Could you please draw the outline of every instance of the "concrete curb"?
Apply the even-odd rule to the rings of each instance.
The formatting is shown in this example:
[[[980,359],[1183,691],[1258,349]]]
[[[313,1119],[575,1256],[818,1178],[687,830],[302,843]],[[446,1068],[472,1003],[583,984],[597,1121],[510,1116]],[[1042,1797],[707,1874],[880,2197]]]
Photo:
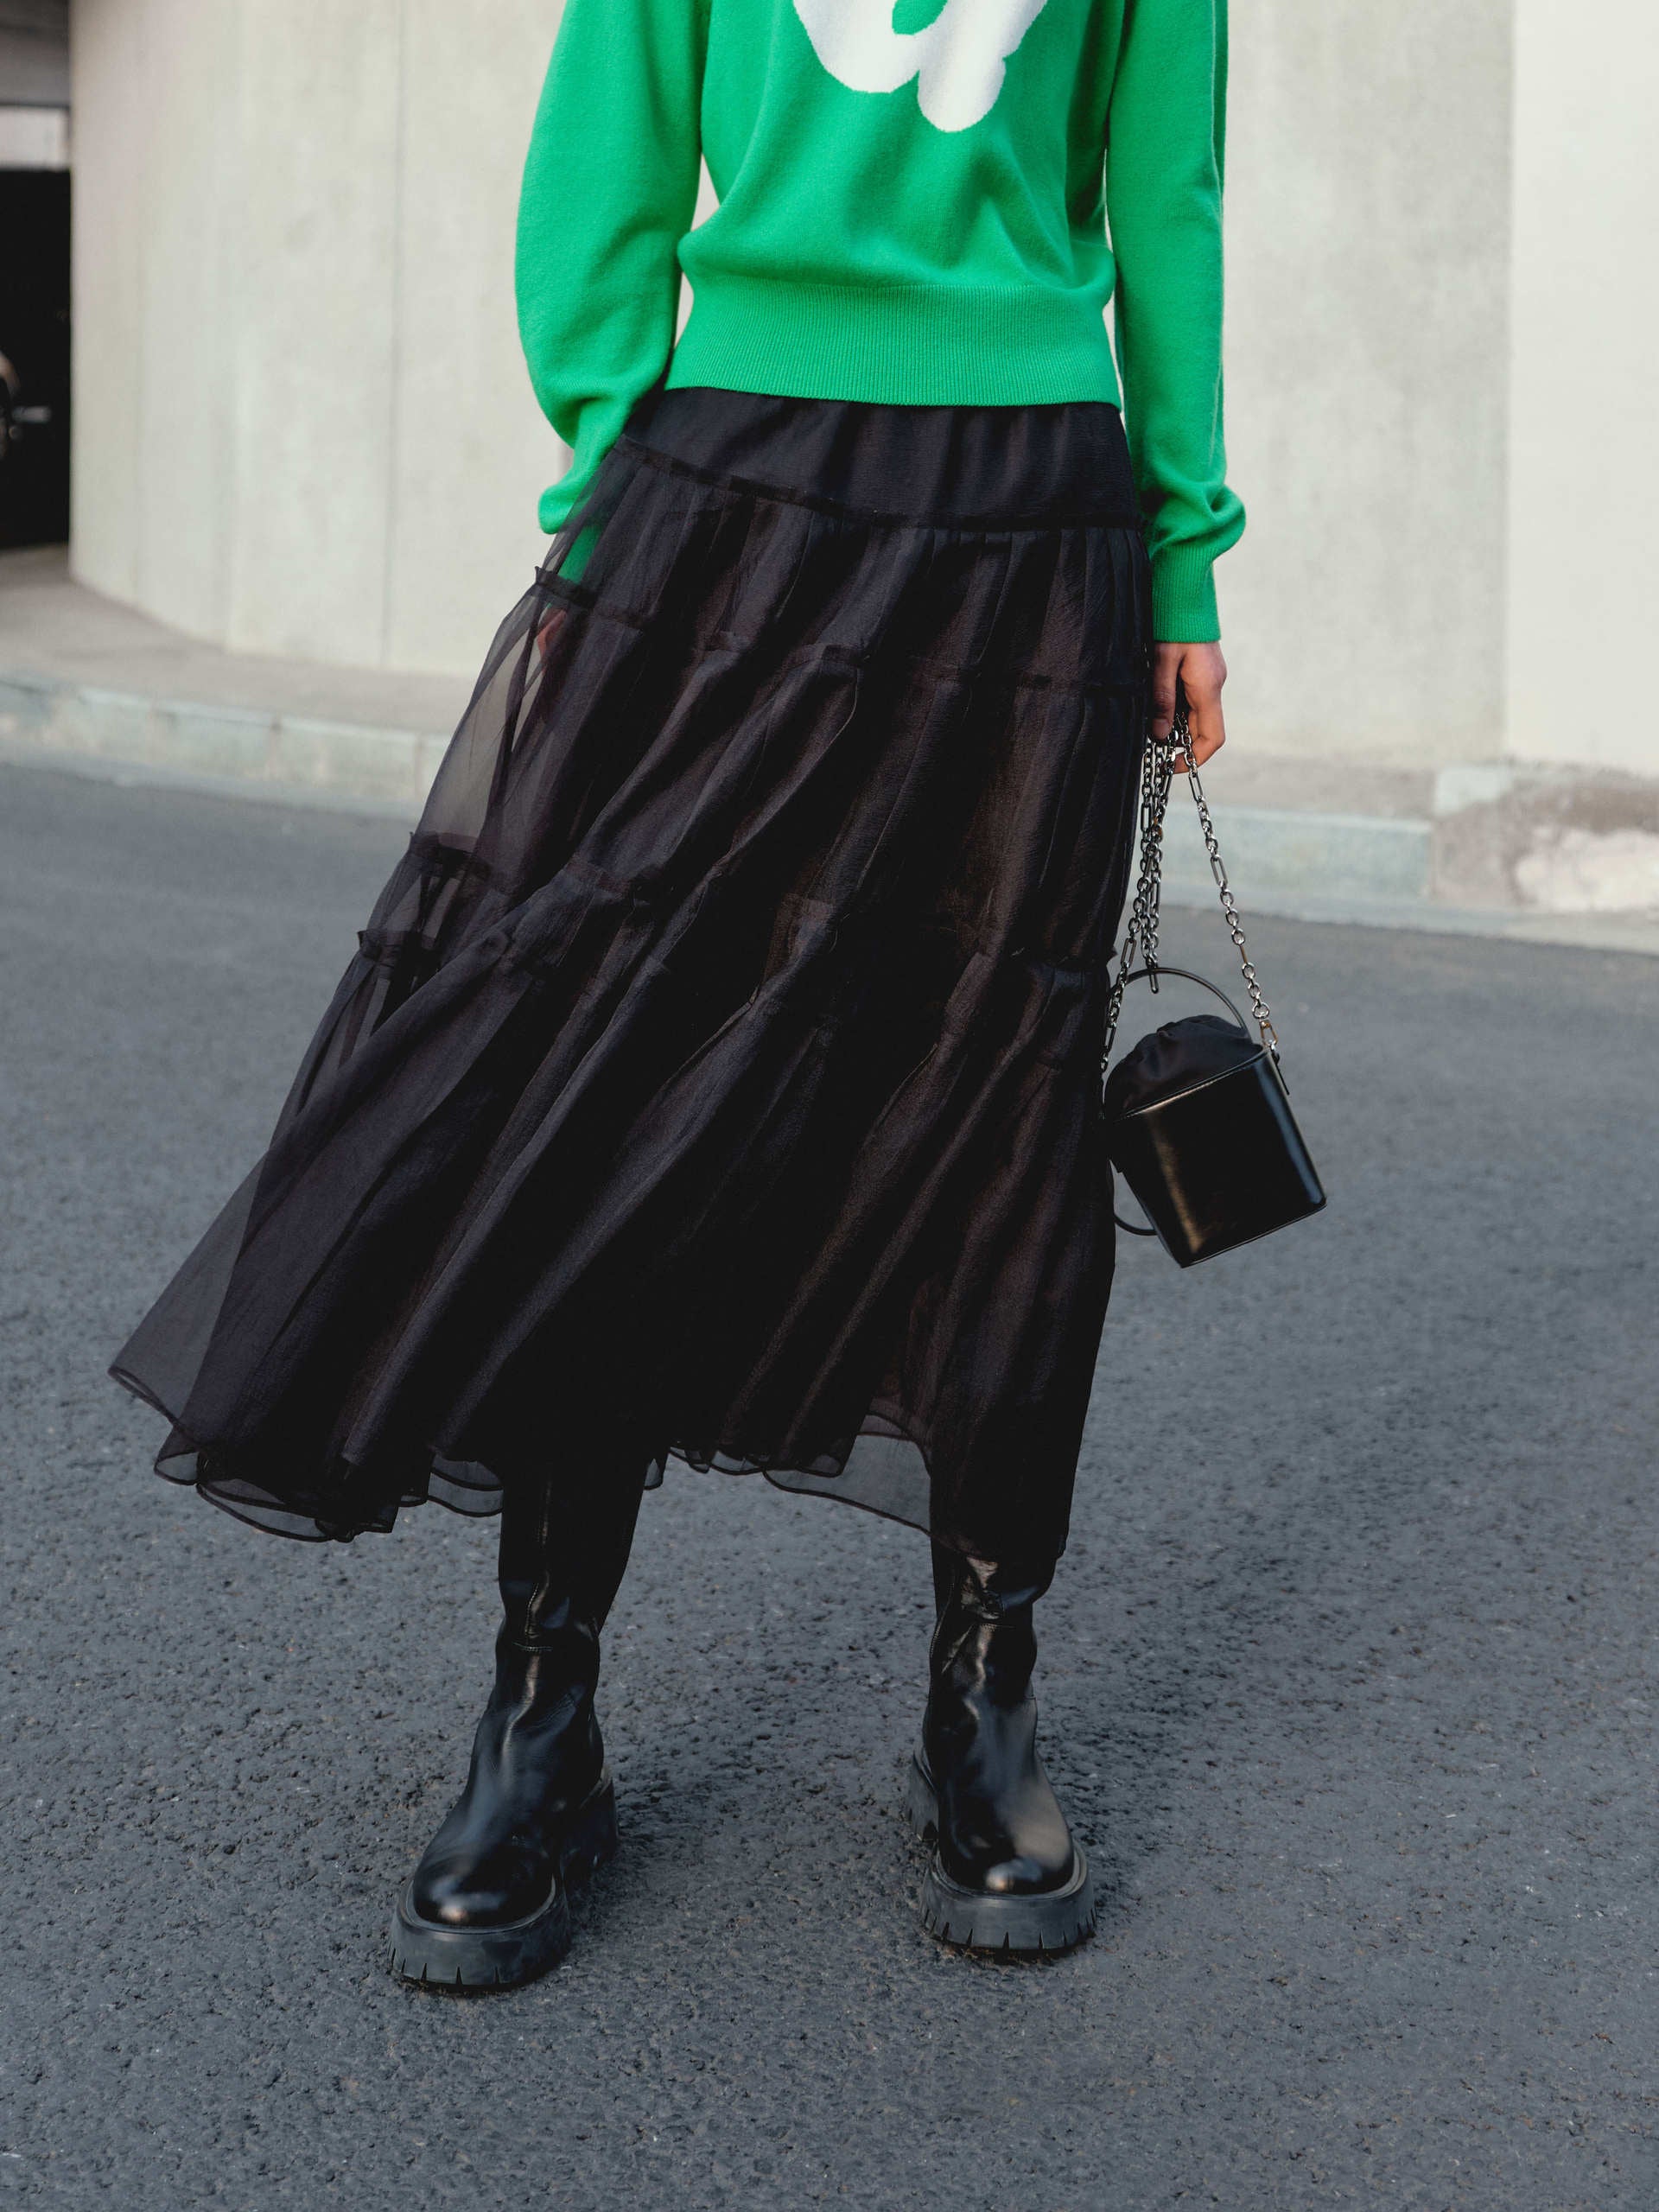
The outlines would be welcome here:
[[[1369,817],[1223,804],[1215,807],[1218,836],[1235,895],[1246,912],[1300,920],[1339,923],[1659,956],[1659,914],[1642,912],[1562,912],[1448,902],[1434,897],[1436,822],[1427,817]],[[1173,805],[1166,822],[1165,887],[1171,902],[1191,908],[1217,905],[1217,893],[1192,807]]]
[[[1426,819],[1373,817],[1216,803],[1212,804],[1228,874],[1237,894],[1262,908],[1265,899],[1314,895],[1412,905],[1429,899],[1433,824]],[[1215,887],[1194,809],[1176,789],[1166,820],[1166,880],[1170,888],[1213,896]]]
[[[219,781],[280,785],[291,791],[399,801],[418,810],[448,743],[449,734],[410,731],[157,697],[16,672],[0,672],[0,735],[12,744],[66,755],[208,776]]]
[[[0,760],[110,779],[162,784],[224,797],[387,816],[413,823],[449,740],[448,734],[162,698],[23,672],[0,672]],[[1246,913],[1659,956],[1659,913],[1557,912],[1510,906],[1444,905],[1434,898],[1436,821],[1426,817],[1327,811],[1221,803],[1217,813],[1230,875]],[[1192,807],[1173,806],[1166,834],[1166,891],[1173,904],[1209,906],[1216,894]]]

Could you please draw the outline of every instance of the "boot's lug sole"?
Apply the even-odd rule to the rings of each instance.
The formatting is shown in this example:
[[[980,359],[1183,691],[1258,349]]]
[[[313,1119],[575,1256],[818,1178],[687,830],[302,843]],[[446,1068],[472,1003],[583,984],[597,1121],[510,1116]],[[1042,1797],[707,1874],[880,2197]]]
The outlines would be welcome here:
[[[607,1771],[574,1815],[559,1849],[559,1880],[545,1906],[521,1921],[493,1926],[454,1925],[428,1921],[414,1910],[412,1878],[396,1909],[391,1926],[390,1962],[393,1973],[423,1986],[464,1989],[512,1986],[533,1980],[556,1965],[569,1948],[572,1933],[567,1892],[581,1886],[617,1851],[618,1836],[613,1783]]]
[[[997,1953],[1056,1955],[1069,1950],[1094,1931],[1096,1916],[1091,1878],[1083,1849],[1074,1843],[1075,1872],[1064,1888],[1048,1892],[998,1895],[963,1889],[945,1873],[938,1859],[938,1796],[918,1758],[909,1762],[905,1796],[906,1815],[923,1841],[936,1846],[922,1880],[920,1901],[923,1926],[941,1942],[976,1950]]]

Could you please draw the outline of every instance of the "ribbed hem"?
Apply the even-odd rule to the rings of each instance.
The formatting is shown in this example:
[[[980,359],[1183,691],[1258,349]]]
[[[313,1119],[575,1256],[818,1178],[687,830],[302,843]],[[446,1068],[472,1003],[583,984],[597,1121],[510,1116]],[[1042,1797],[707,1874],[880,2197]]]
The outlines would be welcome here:
[[[1038,287],[1000,290],[952,285],[817,284],[710,271],[696,281],[691,314],[669,365],[670,387],[703,385],[780,395],[918,405],[1014,405],[1097,399],[1122,404],[1102,304],[1092,297]]]
[[[1217,640],[1221,636],[1213,573],[1214,553],[1205,546],[1177,542],[1155,549],[1151,560],[1154,635],[1157,641],[1199,642]]]

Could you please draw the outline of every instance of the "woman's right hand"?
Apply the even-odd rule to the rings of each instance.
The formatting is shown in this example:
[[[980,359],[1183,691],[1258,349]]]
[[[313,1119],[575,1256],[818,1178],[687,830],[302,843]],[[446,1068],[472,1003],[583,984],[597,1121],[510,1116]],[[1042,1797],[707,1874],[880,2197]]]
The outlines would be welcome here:
[[[1202,766],[1218,751],[1226,740],[1221,695],[1228,671],[1218,642],[1159,641],[1154,646],[1152,734],[1158,740],[1167,740],[1174,724],[1178,682],[1188,706],[1189,730],[1194,760]],[[1176,761],[1177,771],[1185,773],[1185,761]]]

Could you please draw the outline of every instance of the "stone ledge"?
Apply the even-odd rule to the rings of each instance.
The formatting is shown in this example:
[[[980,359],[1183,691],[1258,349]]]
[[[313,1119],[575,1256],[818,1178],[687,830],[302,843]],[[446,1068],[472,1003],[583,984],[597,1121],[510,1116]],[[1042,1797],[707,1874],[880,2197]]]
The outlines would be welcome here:
[[[1528,914],[1646,913],[1659,918],[1659,781],[1592,769],[1511,762],[1474,762],[1423,771],[1335,759],[1315,761],[1234,753],[1230,747],[1207,779],[1219,812],[1226,820],[1228,865],[1249,884],[1300,896],[1344,891],[1352,897],[1422,899],[1436,906]],[[1209,873],[1189,809],[1177,808],[1170,823],[1171,870],[1205,880]]]
[[[1637,780],[1481,764],[1430,775],[1325,762],[1313,776],[1300,762],[1231,760],[1209,779],[1224,853],[1240,905],[1249,913],[1510,938],[1659,954],[1659,788]],[[413,822],[448,741],[448,733],[383,727],[299,713],[178,700],[33,673],[0,671],[0,750],[7,758],[296,804],[372,808]],[[1216,896],[1195,815],[1178,791],[1168,826],[1166,884],[1173,903],[1202,906]],[[1423,810],[1356,811],[1250,799],[1348,796],[1362,791],[1373,799],[1414,798]]]
[[[0,734],[11,742],[51,753],[230,780],[277,785],[287,789],[406,802],[411,812],[419,809],[448,743],[448,735],[332,721],[308,716],[173,700],[24,674],[0,673]]]

